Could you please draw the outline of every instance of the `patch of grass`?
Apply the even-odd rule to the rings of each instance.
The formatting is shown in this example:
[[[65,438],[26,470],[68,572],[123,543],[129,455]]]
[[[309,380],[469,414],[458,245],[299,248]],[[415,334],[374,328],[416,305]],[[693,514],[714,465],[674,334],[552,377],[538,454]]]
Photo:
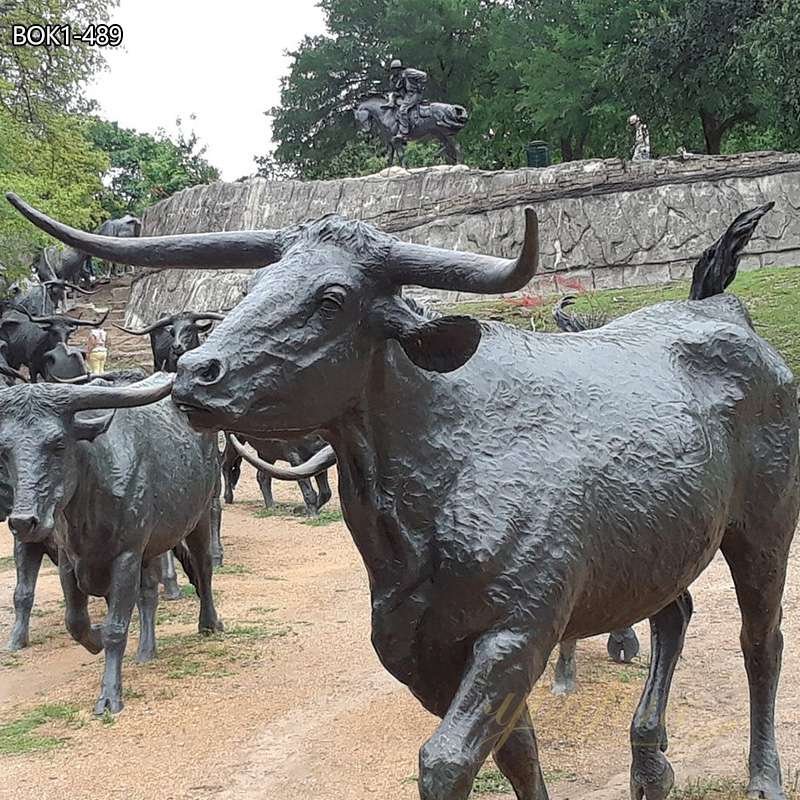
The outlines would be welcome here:
[[[17,653],[3,653],[0,659],[0,667],[13,668],[18,667],[22,665],[22,661],[20,657]]]
[[[303,524],[311,526],[323,526],[342,521],[343,517],[341,511],[337,509],[333,509],[320,511],[318,515],[309,517],[302,520]]]
[[[0,724],[0,755],[17,755],[56,749],[64,744],[65,738],[37,733],[38,728],[48,723],[57,722],[74,727],[79,724],[78,709],[70,705],[60,704],[44,704],[28,712],[14,721]]]
[[[107,709],[105,709],[103,714],[99,721],[102,725],[107,726],[112,726],[116,724],[117,720],[114,714],[113,714]]]
[[[251,664],[259,658],[262,643],[270,639],[286,636],[292,633],[292,627],[275,622],[245,622],[237,625],[229,626],[225,632],[206,637],[191,633],[174,634],[160,637],[158,658],[151,663],[152,668],[163,670],[168,678],[180,680],[193,677],[218,678],[231,675],[234,666]]]
[[[629,683],[640,682],[646,679],[649,671],[649,662],[635,660],[632,663],[622,664],[609,663],[609,672],[617,678],[621,683]]]
[[[262,506],[256,509],[253,515],[258,518],[281,517],[295,517],[304,513],[304,506],[299,506],[295,504],[287,503],[278,503],[268,508]]]
[[[709,777],[690,781],[683,787],[673,789],[669,796],[670,800],[741,800],[745,795],[745,786],[733,778]]]
[[[6,570],[15,568],[15,561],[13,556],[5,556],[0,558],[0,571],[4,571]]]
[[[214,574],[248,574],[252,571],[245,566],[238,564],[228,563],[214,568]],[[194,592],[194,587],[191,587],[193,594]]]
[[[60,635],[64,630],[63,626],[60,625],[43,630],[33,631],[30,636],[30,646],[39,646]]]
[[[484,766],[478,774],[475,779],[470,797],[475,797],[487,794],[501,794],[506,793],[513,794],[513,788],[509,782],[495,766]],[[544,776],[546,782],[573,781],[578,777],[574,773],[557,770],[545,771]],[[417,783],[419,780],[418,776],[414,775],[404,779],[402,783]]]
[[[747,305],[758,333],[779,350],[795,373],[800,373],[800,318],[796,310],[800,301],[800,268],[769,268],[747,272],[740,272],[728,291],[740,297]],[[447,313],[464,313],[483,319],[500,321],[529,331],[533,320],[537,331],[557,331],[551,312],[558,296],[547,298],[530,297],[517,300],[479,301],[452,305],[443,310]],[[665,300],[687,299],[690,282],[682,281],[663,286],[605,290],[579,295],[576,304],[569,310],[578,313],[603,311],[613,318]]]
[[[499,793],[514,793],[511,785],[498,769],[485,766],[477,775],[473,784],[471,796],[473,797],[486,794]]]
[[[576,781],[578,777],[576,773],[566,770],[552,769],[554,770],[544,770],[543,775],[546,783],[571,782]]]

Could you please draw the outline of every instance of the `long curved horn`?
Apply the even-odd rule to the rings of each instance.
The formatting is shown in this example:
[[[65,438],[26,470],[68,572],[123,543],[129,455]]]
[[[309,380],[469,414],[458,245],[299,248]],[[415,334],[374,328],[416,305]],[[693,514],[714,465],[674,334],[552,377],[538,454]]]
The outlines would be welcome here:
[[[225,315],[215,312],[206,312],[202,313],[198,312],[192,312],[188,315],[192,322],[196,322],[202,320],[207,320],[222,321],[225,319]]]
[[[32,207],[10,191],[5,197],[16,209],[36,226],[68,245],[88,254],[108,261],[146,267],[209,269],[228,268],[260,267],[280,260],[283,248],[281,230],[242,231],[129,238],[110,237],[84,232],[56,221]]]
[[[528,283],[537,270],[539,249],[538,218],[534,210],[528,206],[525,210],[525,230],[522,250],[518,258],[510,260],[398,241],[392,243],[386,264],[394,283],[415,285],[428,288],[477,293],[501,293],[518,291]]]
[[[151,404],[169,396],[175,375],[160,374],[163,379],[160,383],[154,382],[152,378],[125,386],[115,387],[93,385],[64,387],[65,391],[70,392],[65,396],[65,401],[70,410],[75,411],[98,409],[127,408]]]
[[[138,336],[147,334],[157,329],[173,323],[175,315],[166,317],[160,319],[143,329],[139,330],[130,329],[112,322],[113,326],[122,331],[128,334]]]
[[[77,376],[70,378],[62,378],[57,376],[53,376],[53,382],[58,383],[76,385],[80,385],[85,384],[96,378],[103,378],[104,373],[97,374],[87,373],[86,374]]]
[[[108,308],[100,320],[95,321],[87,320],[82,320],[66,315],[55,315],[34,317],[27,309],[20,305],[13,303],[9,305],[15,310],[25,314],[31,322],[39,324],[51,324],[59,319],[75,327],[100,327],[106,320],[111,312]]]
[[[91,291],[85,289],[65,280],[57,279],[59,280],[51,280],[43,281],[42,285],[46,286],[53,285],[58,285],[80,293],[86,295],[93,295],[99,292],[100,290]]]
[[[296,467],[284,468],[273,465],[249,453],[233,433],[226,434],[239,455],[257,469],[265,472],[271,477],[281,480],[294,481],[315,476],[332,466],[336,463],[336,457],[332,447],[328,444],[302,464]]]

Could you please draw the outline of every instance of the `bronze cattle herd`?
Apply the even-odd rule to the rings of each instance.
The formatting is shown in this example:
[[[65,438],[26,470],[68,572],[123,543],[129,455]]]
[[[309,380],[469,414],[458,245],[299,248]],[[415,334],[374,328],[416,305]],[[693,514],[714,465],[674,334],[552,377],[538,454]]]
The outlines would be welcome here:
[[[426,309],[402,294],[404,285],[487,294],[518,292],[539,267],[538,216],[528,208],[520,255],[508,260],[403,242],[364,223],[333,215],[282,229],[151,237],[111,230],[112,237],[63,226],[9,193],[8,200],[30,221],[66,245],[67,262],[94,257],[118,264],[179,269],[257,268],[244,299],[226,315],[182,311],[133,333],[150,334],[156,374],[113,373],[91,378],[67,341],[78,321],[56,313],[66,288],[80,283],[80,267],[65,278],[51,266],[57,255],[46,250],[38,267],[41,285],[6,302],[0,322],[5,388],[0,389],[0,500],[15,542],[18,576],[11,647],[25,647],[36,575],[45,552],[58,563],[70,635],[92,652],[106,651],[96,714],[122,709],[122,659],[134,604],[141,614],[140,661],[154,657],[157,583],[172,571],[166,553],[177,557],[200,597],[199,632],[223,630],[212,600],[212,561],[221,562],[219,490],[232,502],[242,457],[256,465],[265,502],[272,502],[270,479],[300,481],[308,513],[316,513],[332,494],[324,471],[336,464],[343,517],[367,569],[371,594],[373,645],[384,667],[442,722],[419,751],[419,790],[422,800],[467,800],[478,770],[491,753],[520,800],[547,798],[527,696],[560,643],[555,690],[574,689],[576,640],[609,632],[609,655],[627,661],[639,650],[631,625],[647,617],[651,630],[651,666],[631,727],[631,797],[664,800],[673,785],[665,721],[670,686],[693,609],[688,588],[720,550],[730,568],[742,617],[741,643],[750,693],[749,796],[773,800],[785,797],[775,736],[775,701],[781,662],[781,605],[789,551],[800,507],[797,398],[793,375],[777,351],[755,333],[744,304],[724,291],[735,276],[740,254],[771,203],[740,214],[695,266],[689,300],[656,304],[611,321],[570,314],[566,298],[553,313],[564,334],[537,333]],[[87,596],[104,596],[109,610],[103,625],[90,623]]]

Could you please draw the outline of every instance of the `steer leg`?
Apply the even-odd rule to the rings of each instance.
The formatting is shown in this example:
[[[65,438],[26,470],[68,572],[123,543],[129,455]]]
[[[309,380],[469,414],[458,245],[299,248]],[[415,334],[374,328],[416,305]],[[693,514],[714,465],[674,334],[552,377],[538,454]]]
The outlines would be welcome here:
[[[137,602],[140,620],[140,636],[136,659],[138,663],[145,663],[154,659],[156,655],[155,620],[158,602],[158,587],[161,570],[160,558],[157,558],[142,566],[139,596]]]
[[[264,502],[266,508],[270,508],[274,507],[275,503],[273,496],[271,487],[272,483],[271,477],[266,473],[260,470],[257,473],[257,481],[261,491]]]
[[[638,655],[640,648],[639,641],[633,629],[629,628],[622,629],[610,632],[607,642],[607,651],[611,659],[618,663],[629,663]]]
[[[781,666],[783,643],[781,628],[782,609],[781,604],[785,579],[788,545],[791,540],[791,528],[787,527],[786,539],[775,541],[774,537],[763,535],[749,537],[744,532],[729,531],[722,543],[722,550],[732,573],[742,618],[740,640],[748,679],[750,700],[750,736],[748,797],[770,800],[783,800],[782,778],[774,728],[775,702]]]
[[[58,558],[59,576],[65,601],[65,625],[71,636],[86,649],[93,654],[99,653],[103,648],[102,625],[92,625],[88,610],[88,596],[79,587],[75,576],[73,567],[65,553],[61,551]]]
[[[301,479],[297,482],[302,494],[305,506],[306,515],[315,517],[318,513],[318,498],[310,479]]]
[[[45,553],[45,546],[41,543],[24,543],[14,538],[14,555],[17,579],[14,594],[14,607],[15,619],[7,649],[14,652],[29,645],[29,629],[30,619],[34,598],[35,588],[42,560]]]
[[[212,563],[210,550],[211,524],[210,511],[185,540],[190,552],[195,574],[195,588],[200,601],[200,608],[198,629],[200,634],[207,635],[224,630],[224,625],[218,617],[213,598],[212,587]]]
[[[331,498],[332,494],[329,482],[327,471],[325,471],[315,476],[315,479],[318,489],[317,510],[321,509]]]
[[[525,707],[512,732],[500,747],[494,748],[493,757],[498,767],[512,785],[518,800],[548,800],[548,795],[541,770],[536,739],[528,709]]]
[[[234,491],[240,478],[241,471],[242,457],[234,450],[230,444],[226,444],[221,471],[224,484],[224,499],[226,504],[234,504]]]
[[[219,567],[223,565],[224,553],[221,538],[222,509],[218,492],[211,503],[210,515],[211,533],[211,542],[210,542],[212,562],[213,567]]]
[[[101,685],[101,692],[94,709],[95,715],[102,716],[105,712],[118,713],[123,709],[122,692],[122,664],[132,612],[139,593],[142,568],[141,556],[131,552],[123,552],[112,561],[109,593],[107,597],[108,611],[103,630],[103,642],[105,650],[105,667]]]
[[[170,550],[160,556],[161,572],[161,582],[163,583],[165,591],[165,599],[171,601],[180,599],[182,595],[178,581],[174,555],[172,551]]]
[[[683,647],[685,634],[692,612],[692,600],[688,592],[684,592],[678,599],[650,618],[651,634],[651,663],[648,678],[631,726],[632,761],[630,787],[632,800],[665,800],[674,783],[674,774],[671,766],[664,754],[667,750],[668,742],[665,724],[665,717],[672,677]]]
[[[499,631],[485,635],[474,644],[471,662],[464,673],[455,696],[438,729],[419,751],[421,800],[466,800],[478,770],[493,749],[500,753],[500,764],[504,765],[517,783],[515,790],[520,800],[537,800],[546,796],[538,767],[525,769],[520,762],[522,752],[528,758],[535,759],[533,732],[526,714],[528,693],[545,668],[550,651],[559,637],[555,633],[546,640],[534,640],[529,633]],[[518,729],[530,730],[530,736]]]
[[[576,640],[569,640],[561,643],[559,650],[559,656],[555,668],[555,672],[553,684],[551,690],[552,694],[557,695],[574,693],[576,690]]]

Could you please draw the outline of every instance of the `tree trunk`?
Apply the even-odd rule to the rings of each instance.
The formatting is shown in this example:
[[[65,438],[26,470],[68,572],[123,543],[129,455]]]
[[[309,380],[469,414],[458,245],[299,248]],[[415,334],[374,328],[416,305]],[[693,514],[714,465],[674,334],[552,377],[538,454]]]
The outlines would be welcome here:
[[[574,159],[572,144],[570,137],[566,136],[562,136],[560,142],[561,155],[564,162],[570,161]]]
[[[715,115],[709,113],[701,110],[700,115],[706,147],[706,152],[713,155],[720,154],[722,137],[725,132],[726,128]]]

